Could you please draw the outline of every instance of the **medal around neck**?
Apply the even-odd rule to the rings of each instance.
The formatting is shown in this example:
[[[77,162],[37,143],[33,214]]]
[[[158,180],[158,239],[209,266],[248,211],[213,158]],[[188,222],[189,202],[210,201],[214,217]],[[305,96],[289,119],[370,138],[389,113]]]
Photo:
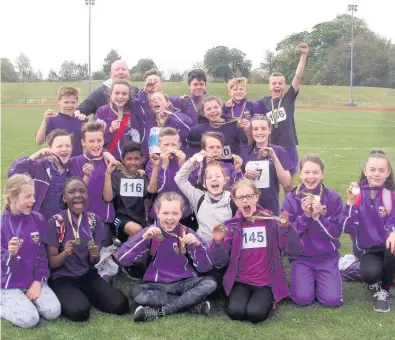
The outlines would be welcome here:
[[[76,237],[75,240],[75,245],[78,246],[81,244],[81,239],[78,237]]]

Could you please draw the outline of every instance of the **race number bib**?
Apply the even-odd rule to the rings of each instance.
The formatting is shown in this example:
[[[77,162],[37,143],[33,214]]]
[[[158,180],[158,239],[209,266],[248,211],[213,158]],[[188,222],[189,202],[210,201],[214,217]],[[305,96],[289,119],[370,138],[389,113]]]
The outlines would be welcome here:
[[[250,161],[246,164],[245,169],[246,171],[250,170],[254,170],[259,172],[259,173],[258,177],[254,180],[254,182],[258,188],[266,188],[270,187],[270,185],[269,160],[263,160],[259,161]]]
[[[223,153],[222,157],[225,158],[231,158],[232,156],[231,147],[229,146],[224,146],[223,149]]]
[[[120,194],[121,196],[132,197],[143,197],[144,195],[144,181],[143,179],[139,179],[121,178],[120,190]]]
[[[278,112],[278,116],[277,123],[281,122],[286,120],[287,116],[284,107],[280,107],[279,111]],[[270,120],[272,124],[275,124],[274,115],[273,111],[269,111],[271,112],[266,113],[266,115]],[[277,111],[276,109],[275,111]]]
[[[243,228],[243,242],[242,249],[263,248],[267,247],[266,228],[264,227],[253,227],[249,228]]]
[[[161,152],[159,146],[159,134],[161,129],[158,127],[152,127],[150,131],[148,141],[149,154],[155,153],[159,153]]]

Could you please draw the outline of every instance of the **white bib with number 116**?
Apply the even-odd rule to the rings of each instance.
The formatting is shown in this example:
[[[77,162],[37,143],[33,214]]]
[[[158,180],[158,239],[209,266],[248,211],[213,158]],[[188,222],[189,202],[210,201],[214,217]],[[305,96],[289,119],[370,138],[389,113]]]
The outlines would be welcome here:
[[[252,227],[248,228],[243,228],[243,242],[242,249],[261,248],[265,248],[267,245],[266,232],[266,228],[264,227]]]
[[[144,193],[144,181],[143,179],[139,179],[121,178],[120,190],[120,194],[121,196],[134,197],[143,197]]]

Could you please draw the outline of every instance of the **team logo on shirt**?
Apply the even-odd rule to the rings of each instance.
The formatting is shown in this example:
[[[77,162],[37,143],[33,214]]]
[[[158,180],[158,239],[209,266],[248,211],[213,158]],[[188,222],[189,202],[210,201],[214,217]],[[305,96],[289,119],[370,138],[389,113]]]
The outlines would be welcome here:
[[[31,237],[33,241],[33,242],[37,244],[39,241],[39,232],[33,232],[31,233]]]
[[[320,214],[322,215],[326,215],[327,213],[327,206],[326,205],[322,205],[321,208]]]
[[[387,214],[385,208],[382,206],[379,207],[379,212],[380,216],[385,217]]]
[[[173,249],[178,255],[180,251],[180,250],[177,243],[173,243]]]

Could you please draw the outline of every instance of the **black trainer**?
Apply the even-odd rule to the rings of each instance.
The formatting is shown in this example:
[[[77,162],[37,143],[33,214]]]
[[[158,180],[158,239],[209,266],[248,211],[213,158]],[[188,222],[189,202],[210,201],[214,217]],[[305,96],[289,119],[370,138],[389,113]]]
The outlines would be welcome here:
[[[150,321],[154,320],[163,315],[163,313],[158,309],[147,307],[139,306],[135,311],[133,318],[135,322],[139,322]]]
[[[380,291],[376,292],[373,296],[374,300],[374,310],[377,312],[389,312],[390,310],[389,292],[381,288]]]
[[[193,313],[194,313],[207,316],[210,314],[211,306],[209,301],[205,301],[201,303],[194,306],[189,310]]]

